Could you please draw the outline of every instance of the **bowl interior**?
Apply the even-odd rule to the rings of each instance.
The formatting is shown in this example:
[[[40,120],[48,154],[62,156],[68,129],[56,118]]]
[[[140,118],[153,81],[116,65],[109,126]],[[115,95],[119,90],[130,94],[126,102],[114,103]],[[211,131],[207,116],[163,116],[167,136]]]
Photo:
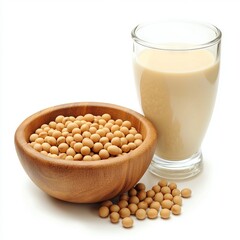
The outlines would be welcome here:
[[[132,110],[123,107],[110,104],[100,103],[93,103],[88,102],[84,103],[78,103],[66,104],[53,107],[43,110],[31,116],[25,121],[24,132],[24,138],[27,143],[31,134],[44,123],[48,123],[54,120],[58,115],[71,116],[86,115],[84,114],[90,113],[94,115],[103,115],[105,112],[111,115],[112,119],[117,120],[115,119],[129,120],[136,129],[136,130],[142,134],[144,139],[145,139],[147,132],[147,128],[143,123],[146,119],[140,114]]]

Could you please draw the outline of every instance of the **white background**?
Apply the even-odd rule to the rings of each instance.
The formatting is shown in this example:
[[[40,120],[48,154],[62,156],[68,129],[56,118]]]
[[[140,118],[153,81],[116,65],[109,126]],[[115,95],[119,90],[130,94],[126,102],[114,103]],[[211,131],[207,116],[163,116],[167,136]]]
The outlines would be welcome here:
[[[240,179],[239,166],[239,134],[240,126],[239,108],[240,96],[239,92],[240,16],[237,1],[169,1],[133,1],[129,0],[67,1],[42,0],[24,1],[3,0],[0,6],[1,12],[1,32],[0,119],[0,240],[17,239],[34,240],[51,239],[141,239],[151,236],[158,239],[200,239],[207,238],[240,239],[239,224],[240,209],[239,204],[240,194],[239,187]],[[26,117],[41,109],[54,105],[78,101],[102,101],[122,105],[141,112],[135,91],[131,62],[132,43],[130,33],[137,23],[165,18],[181,18],[209,22],[219,27],[223,31],[222,48],[222,57],[219,89],[214,114],[202,147],[205,159],[203,172],[193,179],[177,183],[181,187],[190,186],[193,191],[192,198],[184,201],[181,217],[172,216],[168,222],[160,219],[137,221],[132,229],[123,229],[120,224],[114,225],[106,219],[100,219],[97,215],[97,205],[85,204],[70,204],[50,198],[31,182],[19,162],[15,151],[13,139],[16,128]],[[156,183],[159,179],[146,172],[142,180],[149,187]]]

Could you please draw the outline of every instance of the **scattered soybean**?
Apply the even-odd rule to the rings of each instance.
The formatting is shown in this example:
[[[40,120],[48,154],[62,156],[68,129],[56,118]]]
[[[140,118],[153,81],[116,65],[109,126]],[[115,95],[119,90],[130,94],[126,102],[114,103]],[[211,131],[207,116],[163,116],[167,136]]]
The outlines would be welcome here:
[[[158,184],[153,186],[150,190],[146,190],[146,186],[142,183],[138,183],[132,188],[127,192],[120,195],[118,199],[114,199],[115,202],[109,200],[102,203],[99,209],[99,217],[105,218],[109,216],[112,223],[117,223],[122,217],[122,227],[129,228],[133,226],[133,219],[129,216],[131,215],[135,216],[137,220],[152,219],[156,219],[160,214],[160,218],[165,219],[169,219],[172,214],[176,216],[181,214],[182,204],[182,198],[189,198],[191,195],[192,189],[186,188],[179,190],[176,183],[172,182],[168,183],[166,179],[163,179],[158,182]],[[119,120],[119,124],[121,123]]]

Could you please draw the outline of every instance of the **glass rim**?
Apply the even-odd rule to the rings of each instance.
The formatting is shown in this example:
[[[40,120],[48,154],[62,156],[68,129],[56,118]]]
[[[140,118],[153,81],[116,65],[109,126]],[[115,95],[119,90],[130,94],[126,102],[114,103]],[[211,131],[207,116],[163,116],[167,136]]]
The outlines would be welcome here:
[[[183,51],[201,49],[213,46],[221,41],[222,34],[219,28],[216,27],[216,26],[209,23],[195,21],[183,20],[167,20],[165,21],[160,21],[144,23],[138,24],[131,32],[131,36],[134,41],[135,42],[143,46],[151,48],[160,50],[177,51]],[[188,23],[189,23],[201,26],[207,28],[211,30],[215,33],[215,37],[209,41],[207,42],[200,43],[195,45],[191,45],[191,47],[177,48],[163,47],[163,44],[146,41],[138,36],[137,31],[142,28],[150,25],[159,23],[163,23],[165,22]]]

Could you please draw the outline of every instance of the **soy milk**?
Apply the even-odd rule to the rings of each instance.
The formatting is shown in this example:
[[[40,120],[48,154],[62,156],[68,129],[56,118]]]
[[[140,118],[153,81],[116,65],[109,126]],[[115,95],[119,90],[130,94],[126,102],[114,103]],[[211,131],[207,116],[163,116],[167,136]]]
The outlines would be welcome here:
[[[158,132],[158,143],[156,151],[156,155],[168,160],[179,160],[188,158],[199,151],[201,143],[207,129],[212,114],[217,90],[218,80],[219,61],[216,62],[212,53],[206,50],[167,51],[148,49],[141,52],[136,58],[134,64],[135,75],[142,108],[145,115],[155,126]]]

